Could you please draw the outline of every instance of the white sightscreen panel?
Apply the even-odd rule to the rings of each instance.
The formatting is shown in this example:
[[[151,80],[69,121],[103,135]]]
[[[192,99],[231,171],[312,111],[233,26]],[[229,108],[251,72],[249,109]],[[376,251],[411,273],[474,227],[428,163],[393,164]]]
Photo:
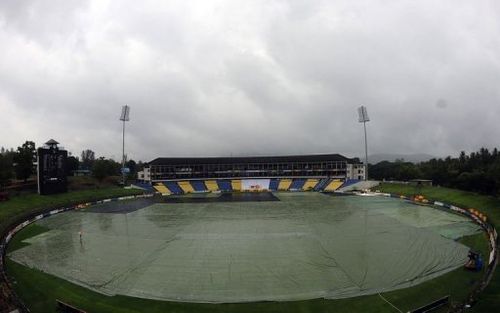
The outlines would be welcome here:
[[[270,180],[271,179],[243,179],[241,185],[242,190],[256,190],[254,191],[261,190],[269,190]]]

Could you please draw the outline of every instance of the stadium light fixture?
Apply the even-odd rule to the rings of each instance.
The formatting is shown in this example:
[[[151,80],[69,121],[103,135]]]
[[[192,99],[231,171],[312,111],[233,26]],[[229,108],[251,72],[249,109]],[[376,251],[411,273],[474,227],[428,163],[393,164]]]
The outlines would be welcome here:
[[[364,127],[365,150],[365,180],[369,179],[368,178],[368,161],[367,142],[366,122],[370,121],[370,120],[368,116],[367,110],[365,106],[360,106],[358,109],[358,115],[359,119],[358,119],[360,123],[363,123]]]
[[[125,184],[126,179],[125,164],[125,148],[124,150],[125,144],[125,122],[130,120],[129,119],[130,107],[127,105],[123,106],[122,105],[122,109],[120,119],[123,123],[122,134],[122,166],[121,170],[122,174],[122,182],[124,186]]]

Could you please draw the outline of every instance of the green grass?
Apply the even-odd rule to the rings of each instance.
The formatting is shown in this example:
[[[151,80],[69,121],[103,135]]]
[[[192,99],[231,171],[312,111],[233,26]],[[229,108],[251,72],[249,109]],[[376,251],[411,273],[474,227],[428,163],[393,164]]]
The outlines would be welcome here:
[[[14,288],[33,312],[54,312],[56,298],[90,312],[174,312],[178,313],[201,312],[219,313],[234,312],[391,312],[397,312],[377,295],[337,300],[326,300],[322,299],[288,302],[269,302],[234,304],[200,304],[159,301],[122,296],[106,296],[37,270],[26,267],[7,259],[7,273],[15,281]],[[409,311],[445,295],[451,295],[453,301],[460,301],[464,298],[481,277],[482,273],[473,273],[460,269],[451,272],[416,286],[383,294],[383,296],[404,312]],[[477,208],[494,211],[499,200],[495,199],[443,188],[422,188],[418,192],[431,198]],[[473,312],[494,312],[500,302],[497,294],[500,286],[496,274],[496,284],[489,286],[482,300]],[[42,226],[30,225],[14,237],[8,249],[12,251],[25,245],[22,241],[45,231]],[[486,254],[488,249],[485,235],[481,234],[465,237],[459,241]],[[386,192],[405,194],[415,194],[414,190],[401,185],[399,190],[393,185],[384,185],[379,188]],[[63,199],[44,200],[50,203],[75,199],[85,202],[84,195],[80,194]],[[24,205],[37,203],[37,198],[24,200]]]
[[[32,194],[14,197],[8,201],[0,202],[0,232],[2,232],[6,227],[17,219],[43,209],[48,208],[59,207],[72,204],[106,198],[137,194],[141,193],[140,191],[132,189],[125,189],[117,187],[108,187],[100,189],[91,189],[71,192],[53,195],[47,195],[43,196],[36,194]]]
[[[437,200],[457,205],[463,208],[474,208],[486,213],[490,222],[496,225],[500,225],[500,199],[491,196],[487,196],[474,193],[441,187],[430,187],[432,186],[419,187],[396,184],[383,184],[375,189],[385,192],[406,195],[423,194],[427,199]],[[500,273],[496,270],[492,280],[480,297],[480,301],[472,308],[471,312],[497,312],[500,307]],[[489,254],[486,254],[485,257],[487,261]]]
[[[374,189],[385,192],[397,194],[408,195],[422,194],[429,199],[441,201],[459,206],[465,208],[474,208],[486,213],[492,219],[493,223],[500,223],[500,199],[490,196],[481,195],[475,193],[442,187],[434,187],[430,186],[418,187],[408,185],[394,184],[388,184],[384,183]]]
[[[32,224],[19,231],[11,240],[7,248],[7,253],[9,253],[22,248],[29,245],[28,243],[24,242],[24,240],[35,236],[41,234],[50,230],[49,228],[36,224]]]

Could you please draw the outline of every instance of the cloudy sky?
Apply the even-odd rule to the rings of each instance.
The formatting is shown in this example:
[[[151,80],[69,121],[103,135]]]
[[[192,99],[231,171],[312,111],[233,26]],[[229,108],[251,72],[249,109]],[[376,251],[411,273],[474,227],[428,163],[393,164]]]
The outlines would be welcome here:
[[[356,108],[362,104],[368,107],[371,120],[368,124],[370,153],[427,153],[440,156],[500,145],[500,1],[424,1],[355,1],[271,0],[163,1],[1,0],[0,5],[0,146],[16,147],[28,139],[40,144],[53,137],[75,154],[88,147],[98,154],[119,159],[121,154],[121,125],[118,119],[122,105],[131,105],[131,120],[127,125],[126,150],[132,159],[147,161],[158,156],[211,156],[315,153],[336,152],[351,156],[363,155],[363,126],[357,122]]]

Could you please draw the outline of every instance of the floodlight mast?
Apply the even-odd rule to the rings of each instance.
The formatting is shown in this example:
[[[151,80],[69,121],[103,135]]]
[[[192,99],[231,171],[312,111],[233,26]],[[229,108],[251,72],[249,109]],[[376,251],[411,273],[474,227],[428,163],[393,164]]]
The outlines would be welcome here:
[[[365,149],[365,175],[364,180],[366,181],[368,178],[368,154],[367,149],[368,151],[367,144],[367,139],[366,122],[370,121],[369,117],[368,116],[367,110],[365,106],[360,106],[358,109],[359,122],[364,124],[364,129]]]
[[[129,119],[130,107],[128,105],[122,106],[122,110],[121,114],[120,119],[123,123],[122,134],[122,169],[121,167],[122,175],[122,182],[124,186],[126,182],[125,163],[125,148],[124,150],[125,144],[125,122],[130,120]]]

